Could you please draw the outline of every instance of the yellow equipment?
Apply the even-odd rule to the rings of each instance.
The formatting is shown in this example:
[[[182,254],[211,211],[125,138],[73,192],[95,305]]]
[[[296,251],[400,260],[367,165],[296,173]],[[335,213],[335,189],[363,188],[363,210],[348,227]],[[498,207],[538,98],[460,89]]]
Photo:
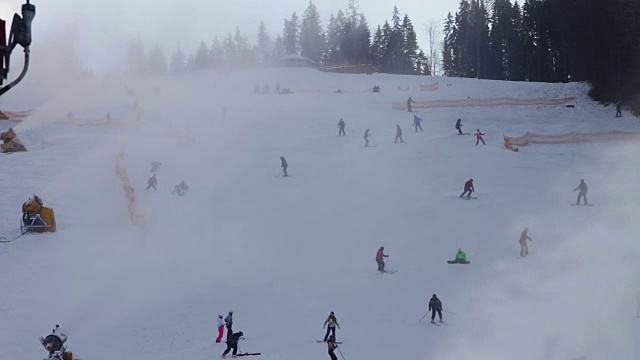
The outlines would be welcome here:
[[[5,132],[0,133],[0,138],[4,143],[0,145],[0,152],[5,153],[19,152],[23,151],[27,151],[26,147],[22,143],[16,135],[12,128],[10,128]]]
[[[28,232],[56,232],[56,224],[54,212],[52,208],[44,207],[41,199],[34,194],[34,198],[24,203],[22,209],[23,214],[21,224],[21,234],[24,234]]]

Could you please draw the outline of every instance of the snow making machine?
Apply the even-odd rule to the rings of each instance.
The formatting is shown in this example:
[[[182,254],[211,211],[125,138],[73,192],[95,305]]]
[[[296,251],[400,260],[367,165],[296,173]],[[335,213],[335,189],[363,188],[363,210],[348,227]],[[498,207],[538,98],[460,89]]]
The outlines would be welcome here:
[[[49,353],[47,360],[78,360],[73,358],[73,353],[67,350],[65,344],[67,340],[67,335],[59,327],[59,325],[56,325],[51,334],[43,338],[41,336],[40,341],[41,343]]]
[[[21,231],[21,236],[29,232],[56,232],[56,222],[54,212],[52,208],[44,207],[42,201],[38,196],[34,194],[34,197],[23,204],[22,208]]]
[[[4,141],[0,146],[0,152],[5,153],[22,152],[27,150],[26,148],[19,139],[12,128],[9,128],[7,131],[0,133],[0,140]]]

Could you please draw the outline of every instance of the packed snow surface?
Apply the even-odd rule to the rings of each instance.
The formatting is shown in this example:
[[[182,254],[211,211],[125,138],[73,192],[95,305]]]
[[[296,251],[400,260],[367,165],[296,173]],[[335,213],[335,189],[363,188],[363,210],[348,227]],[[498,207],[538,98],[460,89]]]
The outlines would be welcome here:
[[[328,359],[322,326],[330,311],[334,311],[341,327],[336,332],[345,360],[434,359],[510,360],[515,359],[640,359],[638,299],[638,170],[640,145],[631,142],[527,146],[517,153],[504,149],[502,135],[519,136],[528,131],[552,134],[569,132],[640,131],[639,121],[628,113],[615,120],[615,109],[590,102],[585,84],[548,84],[405,76],[328,74],[309,69],[280,69],[227,73],[200,73],[168,78],[92,80],[66,84],[27,81],[3,97],[2,110],[36,109],[31,117],[19,124],[0,121],[2,131],[12,125],[29,152],[0,155],[0,235],[8,240],[18,235],[22,203],[35,193],[57,214],[57,233],[28,234],[0,247],[0,359],[37,360],[48,355],[37,340],[58,323],[67,330],[69,349],[82,360],[218,359],[226,346],[215,343],[217,316],[234,310],[234,331],[244,331],[240,352],[261,352],[261,360]],[[415,100],[509,97],[576,97],[575,106],[510,106],[416,110],[414,114],[391,109],[391,103],[411,97]],[[135,212],[144,216],[144,228],[132,224],[121,179],[116,174],[116,156],[123,151],[122,165],[135,191]],[[434,293],[443,301],[445,326],[433,326],[425,316],[428,300]],[[474,136],[457,136],[453,124],[460,117],[465,132],[484,131],[487,146],[475,146]],[[392,275],[376,273],[375,251],[384,245]],[[253,94],[255,83],[292,89],[293,95]],[[574,207],[580,178],[588,182],[590,207]],[[518,239],[523,228],[529,227],[530,255],[520,259]],[[153,161],[159,161],[158,190],[144,191]],[[478,200],[461,200],[462,185],[473,177]],[[467,252],[471,265],[447,265],[460,247]],[[190,189],[184,197],[171,195],[174,185],[184,180]],[[288,160],[290,178],[281,178],[280,155]],[[423,118],[424,132],[413,132],[413,114]],[[441,83],[438,91],[420,92],[419,84]],[[369,127],[374,147],[364,148],[363,132]],[[347,137],[338,137],[337,121],[345,119]],[[404,143],[393,143],[397,123],[402,127]],[[382,93],[361,92],[376,85],[382,87]],[[69,111],[80,122],[65,124]],[[112,124],[104,124],[105,113],[111,112]]]

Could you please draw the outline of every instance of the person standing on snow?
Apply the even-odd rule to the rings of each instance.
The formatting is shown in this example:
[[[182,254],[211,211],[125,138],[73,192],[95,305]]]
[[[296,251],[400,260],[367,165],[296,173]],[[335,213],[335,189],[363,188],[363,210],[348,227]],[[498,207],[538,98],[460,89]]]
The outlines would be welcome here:
[[[416,102],[412,100],[412,97],[409,97],[407,101],[408,112],[412,112],[412,103],[414,103]]]
[[[433,295],[429,302],[429,311],[432,311],[431,322],[431,323],[435,323],[434,321],[436,314],[437,313],[439,317],[439,320],[442,324],[442,305],[441,300],[437,298],[436,294],[433,294]]]
[[[461,123],[461,119],[459,118],[456,123],[455,127],[458,131],[458,135],[464,135],[461,129],[462,127]]]
[[[622,117],[622,107],[620,102],[619,101],[616,105],[616,118],[621,117]]]
[[[473,183],[473,179],[471,179],[467,181],[464,186],[464,191],[460,196],[460,198],[463,198],[465,194],[467,194],[468,192],[467,198],[469,198],[471,197],[471,193],[475,191]]]
[[[337,136],[346,136],[345,129],[345,125],[346,125],[342,118],[341,118],[338,124],[339,131],[339,135]]]
[[[222,315],[218,315],[217,323],[218,331],[218,336],[216,339],[216,343],[220,343],[224,333],[224,326],[225,324]]]
[[[284,177],[288,177],[287,168],[288,168],[288,164],[285,158],[281,156],[280,158],[281,160],[281,166],[283,170],[283,175]]]
[[[323,330],[326,326],[327,330],[323,341],[326,342],[329,337],[330,332],[335,342],[335,329],[336,327],[340,328],[334,313],[333,310],[328,317],[324,324],[323,328]]]
[[[152,186],[154,190],[157,190],[157,181],[155,173],[153,176],[148,179],[147,184],[148,185],[146,189],[147,190],[149,190]]]
[[[334,335],[331,335],[327,344],[328,346],[328,353],[331,359],[332,360],[338,360],[336,355],[334,354],[334,350],[339,346],[336,344],[336,340]]]
[[[396,135],[394,143],[397,143],[398,141],[399,138],[400,140],[401,141],[399,142],[404,143],[403,139],[402,138],[402,131],[399,125],[397,125],[396,131]]]
[[[418,132],[418,128],[419,128],[421,133],[423,130],[420,123],[423,121],[422,119],[414,115],[414,127],[416,132]]]
[[[224,320],[225,325],[227,329],[227,342],[229,339],[233,334],[232,330],[233,320],[233,311],[230,311],[227,316]]]
[[[364,134],[365,146],[365,147],[369,147],[369,137],[371,136],[370,133],[370,129],[366,129]]]
[[[528,255],[528,247],[527,240],[532,241],[532,240],[528,235],[528,228],[525,228],[522,232],[519,241],[519,243],[521,247],[520,256],[523,257],[527,255]]]
[[[233,358],[237,357],[238,342],[243,336],[244,335],[242,331],[238,331],[240,332],[233,334],[227,338],[227,348],[224,352],[221,358],[225,358],[229,351],[233,350],[232,355]]]
[[[376,257],[376,261],[378,265],[378,271],[383,272],[385,272],[385,265],[384,258],[390,257],[389,256],[384,254],[384,248],[382,245],[377,252]]]
[[[580,205],[580,199],[584,197],[584,202],[586,206],[588,203],[586,195],[588,190],[587,185],[584,181],[585,180],[581,180],[581,182],[575,190],[574,188],[574,192],[579,190],[579,192],[576,205]]]
[[[486,144],[482,136],[486,134],[483,133],[479,131],[481,130],[477,129],[477,132],[475,134],[477,140],[476,141],[476,146],[480,143],[478,142],[482,142],[483,145],[487,145]]]

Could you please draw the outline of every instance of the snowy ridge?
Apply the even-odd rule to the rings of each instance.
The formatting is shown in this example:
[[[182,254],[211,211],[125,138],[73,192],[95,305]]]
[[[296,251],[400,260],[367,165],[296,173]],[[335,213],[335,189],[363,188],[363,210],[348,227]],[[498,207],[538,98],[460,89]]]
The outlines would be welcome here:
[[[281,69],[220,74],[203,73],[181,78],[126,80],[115,79],[72,85],[67,93],[41,91],[29,105],[36,113],[14,128],[29,152],[0,157],[7,174],[1,178],[0,234],[16,232],[22,202],[35,191],[57,213],[58,233],[25,236],[0,248],[0,345],[9,359],[32,360],[47,356],[36,339],[57,323],[68,329],[68,346],[80,359],[218,359],[225,346],[214,343],[216,315],[235,311],[234,330],[246,333],[240,351],[261,352],[261,360],[327,359],[322,323],[333,310],[341,326],[337,333],[345,359],[571,359],[586,355],[590,359],[634,359],[638,357],[636,308],[637,278],[637,201],[632,194],[637,182],[629,170],[638,166],[636,143],[541,145],[515,153],[503,149],[502,134],[613,131],[639,131],[636,118],[613,119],[614,111],[588,101],[585,84],[543,84],[383,75],[341,75],[305,69]],[[416,100],[460,99],[468,97],[577,98],[575,110],[560,105],[416,110],[425,132],[414,133],[411,114],[390,109],[389,104],[411,96]],[[123,161],[135,192],[137,212],[145,215],[146,231],[132,225],[120,179],[115,175],[116,155],[125,147],[127,155]],[[77,118],[97,119],[109,112],[128,126],[75,126],[54,123],[72,110]],[[444,302],[446,327],[419,323],[433,292]],[[592,207],[571,207],[577,194],[571,192],[582,177],[589,184]],[[461,117],[465,132],[482,129],[488,145],[475,147],[471,136],[455,136],[454,122]],[[292,88],[291,95],[253,95],[255,82]],[[296,89],[363,89],[379,85],[382,93],[296,93]],[[374,254],[379,246],[385,246],[392,275],[377,275]],[[520,260],[517,240],[524,226],[531,230],[530,256]],[[161,161],[157,192],[144,191],[153,161]],[[6,96],[4,108],[27,103],[27,85]],[[478,200],[467,202],[458,198],[467,179],[474,178]],[[460,246],[473,262],[466,266],[446,265]],[[185,197],[170,196],[173,186],[183,179],[191,188]],[[41,150],[42,139],[65,137],[71,141]],[[287,157],[291,178],[280,178],[279,156]],[[420,92],[420,83],[441,83],[438,92]],[[396,123],[404,129],[404,144],[393,144]],[[336,137],[339,118],[346,120],[347,137]],[[364,148],[362,133],[371,128],[373,148]],[[177,141],[167,133],[195,138],[193,142]],[[221,106],[229,108],[226,121],[221,118]],[[399,94],[395,89],[409,86],[413,90]],[[144,110],[139,121],[134,103]],[[133,96],[126,95],[126,87],[136,88]]]

